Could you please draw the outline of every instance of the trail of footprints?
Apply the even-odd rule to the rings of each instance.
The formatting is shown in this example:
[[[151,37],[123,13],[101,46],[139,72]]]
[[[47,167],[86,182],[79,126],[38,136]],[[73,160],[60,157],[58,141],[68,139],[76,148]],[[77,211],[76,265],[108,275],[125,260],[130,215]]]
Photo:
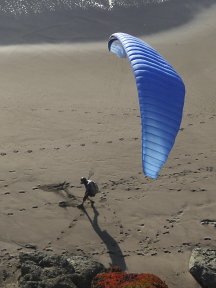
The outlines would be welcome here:
[[[109,181],[105,183],[101,183],[101,192],[98,200],[101,204],[107,201],[107,196],[110,192],[111,191],[118,189],[122,189],[128,191],[132,190],[135,191],[142,189],[142,187],[138,180],[137,176],[132,176],[126,179],[122,178],[116,181],[117,180],[109,180]],[[27,209],[27,208],[22,207],[18,210],[21,212],[24,212],[30,209],[37,209],[40,207],[37,205],[33,205],[32,207]],[[72,198],[68,198],[67,194],[67,199],[68,203],[67,207],[73,207],[73,200]],[[24,190],[19,190],[17,193],[24,196],[28,192]],[[4,191],[0,196],[8,196],[12,193],[8,191]],[[2,179],[0,180],[3,184],[1,188],[7,188],[9,184],[5,184],[3,183],[6,180]],[[37,187],[32,187],[32,190],[42,189],[43,191],[43,189],[42,185],[41,187],[35,186]],[[76,188],[78,189],[82,187],[80,186],[75,186],[71,185],[70,188]],[[15,212],[8,212],[7,215],[9,216],[13,216]],[[11,173],[15,173],[17,171],[13,170],[8,171]],[[133,194],[133,198],[137,198],[137,196]],[[52,203],[46,203],[43,205],[49,205]],[[142,196],[138,197],[139,199],[145,196],[141,195]],[[56,204],[57,206],[57,203],[53,203],[51,204]],[[127,198],[130,199],[131,197]],[[117,197],[116,200],[118,200]]]
[[[90,144],[103,144],[107,143],[108,144],[112,144],[117,141],[122,141],[120,142],[129,141],[135,141],[140,139],[139,137],[127,138],[121,137],[112,141],[114,140],[108,140],[105,142],[100,142],[96,140],[91,141],[91,143],[80,143],[80,147],[84,147]],[[24,151],[22,151],[18,149],[14,149],[14,150],[9,152],[1,151],[0,152],[0,156],[4,157],[5,156],[12,153],[23,153],[30,154],[34,152],[33,149],[28,149]],[[52,147],[54,148],[47,147],[43,147],[39,148],[39,151],[50,150],[56,150],[56,151],[71,147],[71,144],[67,144],[63,147]],[[134,116],[139,117],[141,116],[136,114],[138,109],[133,108],[135,109],[130,109],[128,110],[130,111],[121,113],[122,117],[131,115]],[[98,111],[93,113],[103,114],[104,117],[107,116],[111,117],[116,116],[121,114],[117,113],[112,113],[104,115],[104,113],[100,111]],[[59,113],[66,112],[81,112],[77,109],[65,110],[59,109],[61,110],[58,110]],[[186,114],[187,117],[192,119],[196,118],[201,115]],[[212,114],[209,118],[210,119],[214,119],[216,118],[216,114]],[[90,114],[93,112],[87,111],[82,112],[85,114]],[[33,112],[39,110],[39,109],[34,108],[31,109]],[[48,108],[43,109],[46,111],[50,111],[52,109]],[[204,121],[200,121],[200,124],[204,124],[206,122]],[[181,127],[183,128],[180,128],[180,131],[184,131],[185,128]],[[96,123],[100,125],[103,123],[99,121],[99,122]],[[193,124],[193,123],[189,123],[188,126],[194,125]],[[205,117],[205,114],[200,116]]]
[[[119,137],[121,138],[115,139],[115,141],[111,140],[107,140],[106,142],[100,142],[96,140],[94,140],[90,143],[80,143],[80,147],[84,147],[89,144],[102,144],[106,143],[111,144],[117,141],[135,141],[139,139],[139,137],[127,138]],[[23,153],[30,154],[34,152],[33,149],[28,149],[24,151],[17,149],[12,150],[14,151],[7,152],[3,151],[1,152],[0,150],[0,156],[4,157],[5,156],[12,153],[16,154],[21,153],[19,154]],[[63,147],[52,147],[54,148],[47,147],[43,147],[39,148],[39,151],[50,150],[56,150],[56,151],[71,147],[72,146],[71,144],[67,144]],[[61,113],[64,112],[79,112],[80,115],[80,111],[76,109],[72,109],[70,110],[59,110],[57,111]],[[105,114],[103,112],[99,111],[95,113],[102,114],[105,116],[113,116],[120,115],[117,113],[112,113],[108,115],[104,115]],[[130,111],[127,113],[122,113],[123,116],[127,116],[131,114],[131,110],[132,111],[134,115],[135,115],[133,111],[137,111],[137,109],[130,109]],[[40,109],[33,108],[30,110],[34,112],[39,110]],[[87,111],[82,112],[85,114],[90,114],[93,112]],[[46,111],[50,111],[52,109],[48,108],[43,109]],[[101,122],[97,122],[97,124],[102,124]]]
[[[131,198],[136,199],[140,199],[145,197],[145,193],[134,193],[137,191],[141,191],[145,190],[145,185],[147,184],[149,189],[151,189],[151,182],[144,178],[144,182],[140,182],[139,178],[136,176],[131,176],[127,178],[121,178],[118,180],[110,180],[104,183],[100,183],[101,193],[99,197],[99,202],[102,203],[107,201],[107,197],[111,192],[115,190],[119,190],[132,191],[134,194],[127,198],[130,200]],[[215,173],[215,167],[211,166],[205,167],[199,167],[196,171],[186,170],[169,174],[161,175],[161,180],[166,177],[172,175],[172,177],[177,176],[175,177],[183,176],[187,175],[191,173],[200,173],[206,172],[205,178],[208,178],[208,174]],[[3,191],[0,196],[10,196],[11,192],[9,191],[8,186],[4,179],[0,179],[0,187],[1,187],[8,191]],[[200,192],[204,192],[206,191],[205,187],[192,187],[189,191],[193,193]],[[173,191],[177,191],[178,192],[182,190],[180,186],[177,190],[171,187],[167,190]],[[16,192],[21,195],[27,192],[23,190]],[[22,212],[26,211],[27,208],[21,207],[19,211]],[[16,174],[16,170],[9,170],[9,173]],[[116,195],[115,197],[115,201],[122,201]],[[37,209],[39,206],[35,205],[30,208]],[[38,187],[32,187],[32,191],[40,188]],[[8,215],[12,216],[14,213],[8,211]],[[158,186],[162,187],[165,185],[161,184]],[[46,169],[44,166],[40,169]],[[140,171],[139,174],[143,174]],[[166,230],[164,233],[168,233]],[[75,188],[80,188],[79,186]],[[177,178],[180,179],[182,178]]]
[[[108,140],[105,142],[100,142],[96,140],[94,140],[90,143],[82,143],[82,141],[79,145],[82,147],[93,144],[112,144],[116,143],[116,141],[124,142],[125,141],[136,141],[140,138],[139,137],[127,138],[120,137],[120,138],[114,140]],[[0,152],[0,156],[4,157],[13,153],[14,154],[31,154],[35,151],[32,149],[28,149],[24,151],[22,150],[15,149],[15,150],[8,152]],[[51,150],[55,151],[64,150],[71,147],[73,145],[69,144],[67,144],[61,147],[51,147],[53,148],[47,147],[40,147],[39,149],[35,150],[36,152],[41,151],[51,151]]]
[[[170,232],[180,221],[185,211],[181,210],[174,215],[166,219],[166,222],[160,231],[156,232],[154,237],[145,236],[139,242],[139,246],[134,250],[126,250],[122,251],[122,257],[127,257],[132,255],[145,256],[155,256],[159,253],[169,254],[174,252],[175,253],[182,253],[191,247],[197,246],[198,247],[202,244],[196,243],[184,242],[180,245],[172,245],[169,247],[161,247],[155,246],[160,241],[161,237],[169,237]],[[128,186],[132,185],[136,186],[139,182],[139,180],[136,176],[132,176],[126,179],[112,180],[105,183],[101,183],[102,194],[101,194],[99,202],[103,203],[103,202],[107,200],[107,196],[111,191],[120,187],[125,188]],[[131,236],[132,229],[125,229],[121,223],[121,221],[116,218],[117,215],[115,211],[109,207],[109,205],[107,202],[106,208],[112,212],[114,216],[114,220],[113,224],[119,228],[119,236],[116,237],[117,243],[123,244],[126,239]],[[65,237],[78,222],[79,218],[85,216],[83,212],[80,211],[74,218],[68,226],[57,235],[55,240],[49,242],[45,249],[48,251],[52,251],[52,247],[53,241],[57,241]],[[145,235],[145,225],[144,221],[138,225],[135,231],[141,235]],[[201,222],[202,225],[211,225],[215,227],[215,220],[204,219]],[[102,245],[101,251],[96,252],[100,254],[105,254],[109,253]],[[76,250],[80,253],[84,253],[84,250],[77,245]],[[25,194],[27,191],[21,190],[17,192],[20,194]],[[212,172],[213,170],[206,166],[206,171]],[[31,209],[36,209],[39,207],[35,204]],[[26,208],[22,208],[18,211],[26,211]],[[10,216],[15,215],[9,211],[8,215]],[[205,241],[212,240],[206,237],[204,239]],[[52,205],[55,203],[47,203],[45,205]],[[36,186],[31,189],[38,189]],[[104,191],[109,190],[106,192]]]
[[[144,238],[139,241],[137,249],[133,250],[124,250],[124,253],[123,253],[125,257],[133,255],[142,256],[155,256],[159,254],[160,253],[169,254],[174,252],[175,253],[183,253],[183,252],[191,247],[197,246],[198,248],[201,244],[200,243],[196,243],[184,242],[182,244],[178,245],[170,245],[170,247],[159,247],[154,245],[159,242],[160,242],[160,238],[167,234],[169,234],[171,229],[174,228],[175,225],[179,223],[184,212],[185,211],[181,210],[180,211],[171,217],[166,219],[167,223],[167,224],[163,226],[163,228],[161,232],[157,232],[154,237],[145,236]],[[123,236],[119,241],[119,243],[121,243],[125,241],[131,234],[131,229],[127,229],[127,232],[123,231],[123,227],[121,224],[122,231],[119,233],[124,235]],[[146,224],[142,223],[138,227],[137,232],[141,232],[145,235],[146,232],[144,228]],[[207,238],[203,240],[211,240]],[[169,237],[169,235],[166,236]]]

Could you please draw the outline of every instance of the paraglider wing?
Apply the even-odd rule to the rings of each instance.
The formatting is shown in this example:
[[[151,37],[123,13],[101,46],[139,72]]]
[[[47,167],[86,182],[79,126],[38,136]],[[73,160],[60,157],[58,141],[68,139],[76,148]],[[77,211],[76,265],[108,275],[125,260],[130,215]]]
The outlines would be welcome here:
[[[121,58],[128,58],[135,78],[139,99],[142,128],[142,161],[143,171],[145,175],[156,180],[161,169],[165,163],[174,144],[181,123],[184,103],[185,91],[185,87],[181,78],[169,63],[154,49],[146,43],[136,37],[123,33],[116,33],[110,36],[108,44],[109,50]]]

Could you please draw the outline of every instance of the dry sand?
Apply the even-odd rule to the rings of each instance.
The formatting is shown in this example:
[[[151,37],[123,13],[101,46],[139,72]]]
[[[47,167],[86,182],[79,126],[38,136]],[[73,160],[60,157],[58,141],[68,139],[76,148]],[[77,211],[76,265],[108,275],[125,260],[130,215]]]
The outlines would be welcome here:
[[[21,246],[28,243],[37,245],[39,249],[46,249],[61,252],[66,250],[70,253],[90,255],[105,264],[117,264],[131,272],[152,272],[166,281],[170,288],[195,288],[199,287],[188,271],[188,263],[191,251],[196,246],[216,245],[214,225],[200,225],[203,219],[216,220],[215,177],[216,150],[215,141],[216,111],[215,85],[216,63],[215,55],[216,39],[216,28],[215,6],[198,15],[193,21],[182,27],[143,38],[169,60],[184,79],[187,91],[183,123],[172,152],[157,181],[148,180],[141,174],[141,149],[139,108],[134,80],[127,62],[116,58],[107,51],[106,42],[75,44],[8,46],[0,47],[1,110],[0,117],[0,133],[1,137],[0,150],[0,209],[1,213],[0,228],[0,256],[3,264],[20,250],[26,250]],[[81,199],[84,191],[79,182],[80,177],[87,175],[92,168],[94,172],[93,179],[97,180],[102,192],[95,198],[96,204],[93,210],[88,203],[84,214],[73,205],[73,198],[69,199],[65,191],[57,192],[40,189],[36,186],[66,181],[70,182],[69,193],[75,196],[78,204]],[[70,207],[62,208],[58,206],[59,201],[68,201],[72,203]]]

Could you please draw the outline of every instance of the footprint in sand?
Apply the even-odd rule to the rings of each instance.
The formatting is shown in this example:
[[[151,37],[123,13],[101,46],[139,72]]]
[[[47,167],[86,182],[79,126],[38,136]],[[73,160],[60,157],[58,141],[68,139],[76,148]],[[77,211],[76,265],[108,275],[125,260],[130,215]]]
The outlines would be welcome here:
[[[216,220],[214,219],[215,220],[211,219],[204,219],[199,222],[203,225],[213,225],[211,226],[216,227]]]
[[[10,195],[10,192],[5,192],[4,195]]]
[[[92,144],[98,144],[98,141],[93,141]]]
[[[61,148],[58,147],[54,147],[54,150],[59,150]]]
[[[208,118],[210,119],[214,119],[214,117],[212,116],[210,117]]]
[[[167,254],[168,254],[172,253],[168,250],[164,250],[163,252]]]
[[[175,216],[172,218],[171,219],[167,218],[166,221],[170,224],[170,228],[173,228],[175,223],[178,223],[180,221],[181,217],[183,214],[184,213],[183,210],[181,210],[177,212],[176,216]]]
[[[97,252],[93,252],[90,254],[95,255],[99,255],[101,253]]]
[[[18,210],[20,211],[23,212],[21,211],[26,211],[26,209],[25,208],[22,208]]]
[[[1,152],[0,155],[2,156],[6,156],[7,154],[5,152]]]
[[[199,188],[197,189],[192,189],[189,191],[194,192],[203,192],[208,191],[204,188]]]
[[[18,150],[13,150],[13,153],[18,153],[20,151]]]
[[[85,143],[81,143],[83,144],[81,144],[79,145],[83,147],[87,145]]]
[[[71,144],[67,144],[66,147],[71,147]]]
[[[29,153],[32,153],[34,151],[30,149],[25,152]]]
[[[204,236],[203,240],[209,241],[213,239],[210,237],[205,237]]]
[[[181,248],[185,248],[192,246],[191,245],[191,243],[189,242],[183,242]],[[183,246],[184,247],[182,247],[182,246]]]
[[[124,138],[119,138],[120,141],[124,141]]]
[[[45,148],[43,147],[38,150],[42,151],[46,149]]]

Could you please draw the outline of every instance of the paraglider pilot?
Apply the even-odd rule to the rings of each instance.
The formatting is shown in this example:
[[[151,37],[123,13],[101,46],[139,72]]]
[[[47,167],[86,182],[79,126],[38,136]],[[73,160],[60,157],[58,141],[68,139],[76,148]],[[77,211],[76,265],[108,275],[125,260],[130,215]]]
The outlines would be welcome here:
[[[98,193],[98,189],[99,190],[97,185],[94,181],[90,180],[88,180],[84,177],[83,176],[80,180],[80,184],[83,184],[84,185],[86,190],[84,195],[82,203],[79,206],[78,204],[78,208],[82,208],[86,200],[89,200],[90,201],[92,206],[94,205],[94,201],[89,198],[90,197],[96,197],[94,196]]]

